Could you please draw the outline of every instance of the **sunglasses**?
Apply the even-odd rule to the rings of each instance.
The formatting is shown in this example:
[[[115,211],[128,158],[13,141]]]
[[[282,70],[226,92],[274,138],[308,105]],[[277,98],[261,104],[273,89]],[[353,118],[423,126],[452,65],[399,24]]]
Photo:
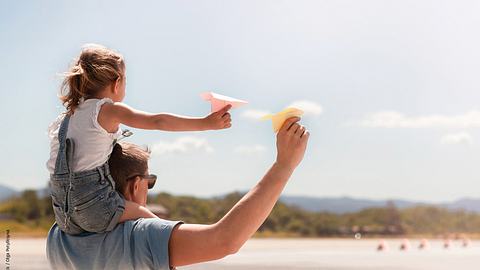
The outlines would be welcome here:
[[[143,179],[148,181],[148,189],[152,189],[154,186],[156,182],[157,178],[157,176],[153,174],[137,174],[132,176],[131,176],[126,179],[126,181],[132,180],[133,179],[137,177],[141,177]]]

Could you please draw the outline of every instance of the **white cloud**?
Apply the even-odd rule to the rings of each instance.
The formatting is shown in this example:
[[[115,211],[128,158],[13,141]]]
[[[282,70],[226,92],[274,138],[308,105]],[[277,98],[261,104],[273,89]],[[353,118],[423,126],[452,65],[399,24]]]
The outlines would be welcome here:
[[[323,111],[323,110],[322,106],[314,102],[309,101],[305,100],[299,100],[294,102],[287,106],[285,107],[294,107],[303,110],[305,114],[303,115],[308,116],[316,116],[320,115]],[[264,116],[272,113],[266,110],[250,109],[243,112],[242,116],[246,118],[257,120],[261,119]]]
[[[153,155],[158,155],[172,153],[185,153],[195,151],[200,151],[210,153],[214,151],[213,147],[210,145],[206,139],[190,136],[184,136],[177,139],[171,142],[162,141],[152,145],[151,150]]]
[[[288,106],[286,107],[294,107],[303,110],[305,114],[303,115],[308,116],[317,116],[321,114],[322,114],[323,110],[322,106],[314,102],[306,100],[299,100],[292,103]]]
[[[469,145],[473,143],[473,139],[471,135],[469,133],[465,132],[459,132],[461,133],[456,133],[448,134],[444,135],[441,139],[441,143],[444,144],[465,144]]]
[[[363,127],[382,128],[465,128],[480,127],[480,111],[474,110],[463,114],[450,116],[444,115],[409,116],[407,116],[399,112],[393,111],[384,111],[373,113],[368,115],[362,120],[358,124]]]
[[[255,154],[265,152],[266,148],[266,147],[262,145],[257,144],[255,145],[242,145],[235,147],[234,152],[240,154]]]
[[[268,114],[270,114],[270,112],[262,110],[250,109],[245,111],[244,111],[242,115],[243,117],[251,119],[258,120],[264,116]]]

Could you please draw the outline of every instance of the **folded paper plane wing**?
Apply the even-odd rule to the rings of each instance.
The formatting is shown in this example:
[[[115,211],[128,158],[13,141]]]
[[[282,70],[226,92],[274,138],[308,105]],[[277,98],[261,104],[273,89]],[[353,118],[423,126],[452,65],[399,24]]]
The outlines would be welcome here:
[[[300,117],[305,113],[301,110],[296,108],[290,107],[289,107],[275,114],[269,114],[262,117],[262,120],[267,120],[271,119],[274,132],[278,132],[279,130],[287,119],[293,117]]]
[[[218,111],[227,105],[231,105],[233,109],[241,106],[248,103],[247,101],[241,100],[211,92],[207,92],[200,94],[203,99],[211,102],[211,110],[212,112],[216,112]]]

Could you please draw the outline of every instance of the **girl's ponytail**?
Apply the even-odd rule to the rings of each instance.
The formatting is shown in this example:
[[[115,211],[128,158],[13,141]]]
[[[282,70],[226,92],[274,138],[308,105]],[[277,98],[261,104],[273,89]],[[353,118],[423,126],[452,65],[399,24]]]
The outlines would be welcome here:
[[[61,86],[61,94],[66,93],[60,96],[60,98],[67,110],[67,114],[72,114],[82,99],[85,95],[85,90],[84,83],[85,79],[81,78],[84,76],[84,72],[80,64],[77,61],[77,64],[71,67],[70,71],[63,74],[64,76],[64,80]]]
[[[92,44],[84,46],[84,47],[79,57],[69,71],[63,74],[64,78],[61,87],[60,98],[66,109],[68,114],[72,114],[82,100],[94,97],[100,91],[109,85],[115,82],[119,78],[124,80],[123,76],[125,67],[123,57],[119,54],[103,46]]]

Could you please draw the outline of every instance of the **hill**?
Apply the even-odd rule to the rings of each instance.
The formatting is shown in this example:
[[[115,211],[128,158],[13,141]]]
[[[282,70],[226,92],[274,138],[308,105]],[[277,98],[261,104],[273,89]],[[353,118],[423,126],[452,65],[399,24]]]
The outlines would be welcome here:
[[[385,207],[388,202],[392,202],[397,208],[402,209],[409,208],[415,206],[433,206],[450,209],[451,210],[462,210],[470,212],[480,213],[480,199],[468,198],[464,198],[451,202],[441,203],[435,204],[423,202],[396,199],[390,200],[381,200],[361,199],[349,197],[341,197],[335,198],[300,196],[293,196],[283,195],[280,200],[284,203],[291,206],[296,206],[307,211],[318,212],[327,212],[339,214],[352,213],[371,208],[378,208]]]

